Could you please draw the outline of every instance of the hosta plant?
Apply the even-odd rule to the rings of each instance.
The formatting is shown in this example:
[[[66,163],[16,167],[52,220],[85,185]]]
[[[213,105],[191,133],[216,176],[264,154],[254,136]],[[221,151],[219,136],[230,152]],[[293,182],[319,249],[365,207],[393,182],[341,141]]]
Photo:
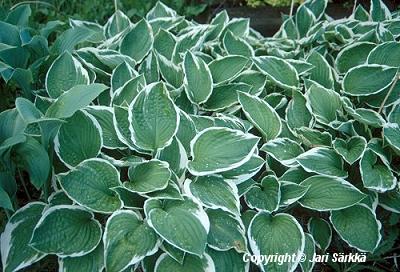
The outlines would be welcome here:
[[[285,16],[281,29],[274,37],[265,38],[250,27],[248,18],[230,18],[223,10],[207,25],[185,19],[159,1],[141,21],[133,22],[121,11],[117,10],[104,26],[91,22],[71,20],[67,23],[50,22],[41,30],[30,29],[27,23],[30,12],[29,6],[22,6],[10,12],[0,24],[0,69],[4,81],[19,84],[21,92],[13,107],[0,113],[0,204],[8,218],[1,236],[1,259],[3,271],[18,271],[32,265],[41,267],[57,259],[59,271],[295,271],[321,271],[326,265],[337,271],[366,271],[376,264],[388,270],[399,269],[391,257],[397,246],[400,199],[398,179],[400,172],[400,85],[399,81],[400,53],[400,15],[391,11],[379,0],[372,0],[369,12],[359,4],[349,18],[334,20],[325,13],[327,0],[306,0],[292,17]],[[367,255],[367,263],[313,263],[312,254],[361,252]],[[242,261],[246,254],[263,255],[296,253],[296,257],[280,265],[275,262],[252,264]]]

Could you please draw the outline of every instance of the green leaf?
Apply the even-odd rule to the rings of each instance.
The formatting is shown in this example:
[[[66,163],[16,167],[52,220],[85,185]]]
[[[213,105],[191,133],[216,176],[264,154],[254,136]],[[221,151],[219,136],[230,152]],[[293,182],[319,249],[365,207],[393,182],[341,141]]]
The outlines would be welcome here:
[[[176,107],[170,97],[163,83],[150,84],[138,94],[129,107],[129,115],[130,129],[133,143],[142,149],[154,151],[168,145],[172,140],[172,138],[176,133],[179,123],[179,115]]]
[[[364,153],[360,161],[360,168],[361,178],[363,182],[364,187],[378,192],[385,192],[394,189],[396,185],[396,179],[391,170],[387,162],[375,154],[371,149],[367,149]]]
[[[328,222],[321,218],[317,217],[312,217],[308,222],[307,226],[308,230],[312,235],[314,239],[315,244],[324,252],[327,250],[331,243],[332,237],[332,228],[330,224]]]
[[[210,70],[205,62],[199,57],[188,51],[185,55],[183,63],[183,69],[185,76],[184,83],[185,91],[189,99],[192,103],[199,104],[204,103],[211,95],[213,88],[213,82]]]
[[[307,59],[307,62],[314,66],[314,67],[310,72],[310,79],[318,83],[322,86],[328,89],[332,89],[334,84],[333,76],[331,67],[325,58],[319,53],[315,50],[314,49]]]
[[[377,46],[369,53],[367,61],[368,64],[376,64],[385,65],[393,67],[398,67],[400,66],[400,62],[397,58],[393,58],[393,56],[399,54],[400,52],[400,44],[397,42],[392,41],[394,42],[388,42],[380,44]]]
[[[346,74],[343,80],[342,86],[343,92],[349,95],[354,96],[366,96],[380,93],[391,85],[395,78],[397,73],[397,68],[381,65],[372,64],[370,65],[362,65],[351,68]]]
[[[309,187],[307,193],[298,201],[301,205],[307,208],[319,211],[338,210],[349,207],[359,202],[367,196],[351,184],[343,179],[336,177],[323,176],[317,175],[308,178],[301,182],[300,185]]]
[[[246,116],[249,121],[260,131],[266,140],[271,140],[277,137],[281,133],[282,127],[281,121],[279,116],[273,108],[265,101],[255,96],[250,95],[239,91],[238,95],[239,101]]]
[[[286,109],[286,120],[288,127],[292,130],[303,127],[310,127],[313,121],[313,117],[310,111],[306,105],[306,100],[302,93],[298,91],[293,91],[292,98],[289,102]]]
[[[191,142],[191,155],[192,159],[188,164],[188,170],[194,175],[202,176],[229,170],[239,167],[249,160],[256,149],[259,138],[250,134],[246,134],[240,131],[227,128],[213,127],[204,130],[197,134]]]
[[[336,58],[335,63],[337,71],[344,74],[348,72],[352,68],[356,66],[361,65],[365,63],[370,53],[376,46],[374,43],[368,42],[359,42],[350,44],[340,51]]]
[[[28,124],[36,122],[36,121],[42,117],[42,113],[38,110],[32,102],[27,99],[21,97],[17,97],[15,101],[15,107],[23,120]]]
[[[104,267],[104,253],[103,244],[99,243],[95,250],[83,256],[79,257],[71,257],[59,258],[59,270],[67,272],[86,272],[88,271],[99,272],[103,271]]]
[[[336,138],[333,142],[333,147],[336,152],[348,163],[350,164],[354,164],[363,154],[366,148],[367,144],[366,139],[360,136],[354,136],[346,140],[344,140],[340,138]]]
[[[177,178],[182,178],[185,176],[188,160],[187,153],[184,147],[180,141],[179,142],[178,138],[174,137],[174,138],[170,145],[165,147],[161,150],[157,154],[156,158],[169,164],[169,168],[179,177]]]
[[[154,272],[168,272],[172,271],[177,272],[188,272],[186,271],[195,272],[202,272],[215,271],[213,260],[211,258],[208,254],[204,254],[204,256],[200,258],[200,257],[193,255],[186,255],[182,264],[181,264],[168,255],[169,254],[163,253],[157,260],[154,270]]]
[[[378,204],[383,208],[389,211],[396,213],[400,213],[400,192],[396,190],[392,190],[383,194],[379,194],[379,202]]]
[[[104,254],[105,258],[105,267],[107,271],[122,271],[130,266],[139,262],[145,257],[153,254],[157,251],[160,244],[157,234],[148,226],[146,222],[141,219],[135,212],[128,210],[122,210],[114,213],[108,218],[104,233],[103,241],[105,246],[105,250]]]
[[[187,179],[184,184],[184,189],[186,193],[190,195],[199,200],[202,204],[204,206],[211,209],[221,209],[227,212],[234,214],[239,214],[239,208],[240,204],[236,186],[232,183],[225,180],[219,176],[214,175],[212,176],[205,176],[197,177],[194,182]]]
[[[144,207],[148,223],[155,231],[159,235],[167,242],[181,250],[201,257],[203,254],[206,246],[210,223],[207,216],[200,204],[185,196],[184,200],[166,200],[162,203],[161,201],[153,199],[147,200]]]
[[[114,14],[109,18],[105,26],[104,27],[104,31],[107,37],[111,37],[115,36],[130,26],[131,23],[129,19],[122,11],[118,10],[116,10]]]
[[[260,150],[266,152],[270,156],[271,156],[282,164],[288,167],[294,167],[298,165],[296,158],[304,152],[303,148],[296,142],[287,138],[276,138],[276,139],[269,141],[262,146]]]
[[[351,246],[361,251],[373,252],[376,248],[381,240],[381,236],[380,232],[382,225],[377,219],[375,213],[370,208],[363,204],[358,204],[351,207],[338,211],[332,211],[331,213],[330,220],[334,228],[343,240]]]
[[[125,61],[124,61],[116,67],[113,71],[111,77],[111,82],[110,80],[111,86],[111,91],[114,92],[119,88],[123,86],[124,84],[135,76],[137,76],[137,72]]]
[[[1,248],[1,259],[3,270],[5,272],[17,271],[27,267],[45,257],[45,254],[37,251],[30,247],[29,244],[34,228],[39,220],[43,211],[45,208],[45,204],[40,202],[32,202],[17,210],[8,221],[3,232],[2,232],[0,240]]]
[[[400,153],[400,125],[396,123],[386,123],[383,130],[383,134],[385,139],[393,149]]]
[[[106,213],[111,213],[121,208],[122,206],[122,202],[118,194],[110,189],[122,185],[120,181],[119,173],[115,167],[110,163],[102,159],[94,158],[83,161],[73,169],[66,173],[59,174],[58,177],[60,184],[65,193],[78,204],[87,208],[95,212]]]
[[[265,161],[259,156],[258,155],[254,155],[250,158],[251,159],[239,167],[226,171],[220,173],[224,178],[225,180],[234,182],[234,183],[238,184],[245,181],[249,179],[258,173],[260,169],[264,166]]]
[[[50,67],[46,75],[45,86],[47,92],[51,98],[57,98],[65,92],[77,85],[82,85],[89,84],[89,78],[88,73],[83,67],[78,60],[74,57],[68,52],[64,52],[56,59]]]
[[[279,204],[281,197],[280,184],[278,180],[273,176],[266,176],[261,180],[261,184],[257,184],[253,185],[247,193],[245,193],[245,200],[247,204],[250,208],[255,209],[259,211],[265,211],[271,213],[277,210],[279,206]]]
[[[130,167],[128,175],[129,175],[129,181],[124,183],[124,187],[129,190],[133,192],[140,193],[147,193],[161,190],[166,188],[168,184],[171,174],[168,163],[157,160],[150,160],[131,167]]]
[[[54,148],[58,156],[63,163],[70,168],[74,167],[84,160],[96,157],[100,152],[102,144],[102,139],[101,137],[102,133],[101,128],[95,118],[83,111],[78,111],[62,125],[55,139],[55,146]]]
[[[305,260],[300,262],[301,268],[303,272],[313,271],[313,268],[315,264],[314,257],[315,252],[316,254],[315,247],[315,243],[313,237],[309,233],[305,233],[305,246],[304,248]]]
[[[49,254],[55,254],[61,257],[77,257],[85,255],[93,251],[101,241],[102,231],[100,223],[94,218],[94,215],[83,208],[78,206],[64,205],[60,205],[51,207],[45,211],[34,229],[30,244],[35,249],[41,252]],[[73,242],[65,237],[74,237]]]
[[[323,124],[328,125],[333,121],[337,120],[337,114],[342,108],[342,103],[338,94],[334,91],[323,87],[316,84],[312,84],[310,88],[307,89],[305,96],[307,101],[306,105],[317,121]]]
[[[296,158],[297,162],[308,172],[313,172],[319,174],[336,177],[347,177],[347,172],[343,168],[343,162],[340,156],[333,150],[329,148],[321,147],[317,147],[311,149],[304,153],[300,155]]]
[[[224,84],[214,87],[213,91],[211,95],[207,101],[201,106],[208,111],[219,111],[230,107],[238,103],[238,91],[245,92],[251,92],[253,88],[251,85],[243,83],[230,83],[228,84]]]
[[[273,215],[263,212],[259,212],[252,220],[249,227],[248,234],[249,242],[251,250],[254,255],[274,255],[287,254],[296,256],[296,258],[292,258],[289,262],[284,262],[281,266],[276,262],[270,262],[260,265],[264,271],[294,271],[300,261],[301,253],[303,253],[305,245],[305,237],[302,228],[295,218],[291,215],[282,213]],[[290,237],[290,239],[286,239],[284,243],[282,241],[282,237]]]
[[[380,0],[371,0],[370,13],[370,18],[375,22],[379,22],[387,20],[389,20],[392,18],[391,15],[390,11],[384,3]]]
[[[91,106],[85,110],[94,117],[100,125],[102,133],[103,146],[109,149],[124,148],[125,146],[119,139],[113,122],[114,114],[113,108],[104,106]]]
[[[133,58],[137,63],[141,62],[144,57],[148,54],[151,49],[153,45],[154,38],[153,37],[153,33],[151,27],[145,19],[142,19],[135,25],[133,27],[126,35],[121,42],[120,51],[121,53],[129,56]]]
[[[287,181],[281,181],[280,184],[281,185],[280,190],[281,198],[280,196],[280,201],[279,205],[282,206],[286,206],[290,205],[294,203],[300,199],[306,194],[308,190],[308,186],[303,186],[293,182]]]
[[[273,56],[262,56],[253,58],[254,63],[260,71],[264,73],[270,80],[280,87],[285,89],[296,90],[299,84],[299,78],[296,69],[290,64],[284,60]]]
[[[215,271],[221,271],[240,272],[244,272],[248,271],[248,269],[249,263],[247,263],[243,262],[243,255],[238,253],[236,250],[232,249],[227,251],[224,251],[214,250],[208,247],[207,252],[211,257],[214,263],[215,267]]]
[[[217,250],[221,250],[225,251],[230,249],[234,249],[238,252],[246,252],[247,248],[247,244],[244,227],[239,216],[234,216],[219,209],[216,210],[210,209],[207,210],[207,215],[210,221],[210,230],[208,234],[208,246]]]
[[[56,40],[52,46],[50,51],[54,54],[60,54],[66,52],[64,51],[71,52],[74,50],[75,46],[82,42],[90,40],[93,36],[97,34],[96,31],[86,27],[73,27],[75,28],[70,28],[64,31],[62,34],[58,35],[57,39]]]
[[[109,88],[105,85],[97,83],[87,85],[77,85],[68,90],[57,98],[54,103],[51,104],[46,113],[46,117],[53,118],[68,118],[72,116],[75,112],[87,106],[96,98],[103,92]]]
[[[223,38],[223,45],[228,54],[233,55],[238,55],[246,57],[250,57],[249,58],[254,56],[254,51],[250,45],[243,39],[239,37],[234,35],[231,31],[228,30],[225,34]]]
[[[51,167],[50,164],[50,160],[47,152],[43,146],[36,140],[32,137],[27,137],[25,142],[19,144],[14,147],[14,151],[18,154],[19,158],[19,162],[23,167],[29,174],[29,178],[31,183],[35,186],[35,188],[39,189],[46,183],[49,176]]]
[[[218,83],[219,84],[224,83],[233,79],[241,72],[249,61],[248,59],[242,56],[228,55],[230,56],[223,57],[215,60],[208,64],[212,77],[214,83]]]

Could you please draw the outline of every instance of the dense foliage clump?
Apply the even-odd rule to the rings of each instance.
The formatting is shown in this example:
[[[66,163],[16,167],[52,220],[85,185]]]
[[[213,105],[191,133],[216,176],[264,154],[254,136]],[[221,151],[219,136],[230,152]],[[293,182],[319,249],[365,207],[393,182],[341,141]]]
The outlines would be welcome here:
[[[399,80],[400,54],[400,17],[398,12],[391,13],[381,0],[372,0],[370,11],[358,6],[349,18],[334,21],[325,12],[327,1],[306,0],[292,17],[285,16],[281,29],[274,37],[266,38],[250,28],[248,19],[230,18],[223,10],[208,24],[200,24],[186,19],[162,3],[157,3],[142,20],[134,23],[118,9],[104,26],[92,22],[77,20],[49,22],[38,31],[27,26],[31,8],[24,4],[12,10],[0,24],[0,71],[4,82],[15,85],[19,93],[14,107],[0,112],[0,204],[8,218],[1,236],[1,258],[3,271],[16,271],[32,265],[58,260],[60,271],[247,271],[311,271],[327,265],[338,271],[358,271],[376,266],[388,270],[399,269],[392,256],[397,246],[400,199],[398,179],[400,172],[400,86]],[[315,252],[366,252],[367,263],[334,263],[316,264],[310,260]],[[252,264],[243,262],[243,255],[296,254],[295,258],[280,265],[275,262]]]

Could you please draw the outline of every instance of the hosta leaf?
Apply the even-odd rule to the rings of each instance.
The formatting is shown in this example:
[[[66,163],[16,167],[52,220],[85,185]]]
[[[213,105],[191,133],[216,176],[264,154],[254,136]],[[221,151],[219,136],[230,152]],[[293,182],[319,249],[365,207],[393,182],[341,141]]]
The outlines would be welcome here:
[[[140,65],[138,69],[139,73],[144,75],[145,78],[147,83],[149,84],[151,83],[160,81],[160,71],[158,59],[156,53],[152,50],[145,58]]]
[[[32,137],[27,137],[25,142],[17,144],[13,150],[18,154],[19,158],[19,162],[23,167],[29,174],[30,182],[38,189],[42,187],[46,182],[49,176],[50,170],[51,169],[49,157],[44,147],[36,140]]]
[[[226,24],[224,29],[221,34],[221,37],[224,37],[225,33],[229,31],[231,31],[235,36],[242,37],[246,37],[249,33],[249,28],[250,20],[247,18],[233,18]]]
[[[241,221],[240,217],[232,215],[223,211],[218,209],[217,210],[207,209],[207,215],[210,221],[210,230],[208,234],[208,246],[214,249],[226,251],[224,250],[234,249],[239,252],[244,252],[247,250],[246,245],[247,244],[246,239],[244,227]]]
[[[299,155],[304,152],[303,148],[296,142],[287,138],[277,138],[266,143],[262,146],[260,150],[264,151],[282,164],[288,167],[294,167],[298,165],[296,158]]]
[[[316,217],[312,217],[309,221],[307,225],[308,230],[312,235],[315,243],[324,253],[326,250],[330,245],[332,238],[332,228],[329,222],[328,222],[321,218]]]
[[[333,150],[328,148],[322,147],[317,147],[312,149],[311,149],[304,153],[300,155],[296,158],[297,161],[306,171],[329,176],[340,177],[347,177],[347,172],[343,168],[343,162],[340,156]]]
[[[394,123],[387,123],[384,127],[383,132],[385,140],[386,140],[393,149],[400,153],[400,124]]]
[[[384,194],[379,194],[379,205],[383,208],[389,211],[396,213],[400,213],[400,192],[396,190],[394,190],[392,191],[387,192]]]
[[[110,189],[122,185],[120,181],[119,173],[115,167],[110,163],[102,159],[94,158],[82,162],[70,171],[59,175],[58,178],[61,186],[68,196],[80,205],[96,212],[107,213],[111,213],[121,208],[122,206],[122,202],[118,194]]]
[[[260,156],[254,155],[250,158],[251,159],[239,167],[223,172],[219,173],[224,177],[225,180],[232,181],[237,184],[245,181],[256,175],[258,171],[262,168],[265,162]]]
[[[207,215],[199,204],[188,197],[185,197],[184,200],[166,200],[162,203],[161,201],[152,199],[147,200],[144,207],[148,223],[165,241],[178,248],[186,252],[199,256],[203,256],[207,241],[207,236],[209,229],[209,221]]]
[[[2,234],[0,239],[1,249],[1,259],[3,270],[5,272],[17,271],[30,265],[43,258],[46,255],[37,251],[30,247],[29,244],[33,230],[40,218],[46,204],[39,202],[31,202],[20,209],[9,219]]]
[[[57,98],[53,104],[48,108],[46,113],[46,117],[59,118],[68,118],[72,116],[75,112],[87,106],[97,97],[104,91],[109,87],[105,85],[97,83],[87,85],[77,85],[68,90]]]
[[[47,73],[46,78],[45,84],[47,92],[51,98],[56,98],[73,87],[80,84],[89,84],[89,78],[88,73],[79,62],[79,61],[68,52],[64,52],[56,59],[50,67]]]
[[[370,13],[370,17],[372,20],[373,21],[378,22],[387,20],[391,19],[391,14],[389,10],[385,4],[380,0],[371,0]]]
[[[204,103],[210,97],[213,88],[212,84],[213,82],[210,71],[206,63],[199,57],[198,57],[189,51],[185,55],[183,65],[185,76],[184,82],[185,88],[186,93],[189,99],[192,103],[199,104]]]
[[[206,175],[230,170],[240,166],[247,162],[251,157],[257,147],[257,145],[259,138],[250,134],[246,134],[240,131],[226,128],[220,128],[216,127],[206,129],[197,134],[195,138],[191,142],[191,153],[192,159],[188,164],[188,170],[194,175]]]
[[[211,73],[212,77],[214,83],[223,83],[232,79],[240,73],[244,68],[249,61],[246,57],[231,55],[213,61],[208,65]]]
[[[316,19],[314,13],[305,5],[301,5],[296,13],[295,17],[296,19],[296,24],[300,37],[305,37],[312,26],[315,23]]]
[[[94,215],[83,208],[78,206],[62,205],[51,207],[44,212],[34,230],[30,245],[37,250],[49,254],[56,254],[61,257],[77,257],[85,255],[93,251],[101,241],[102,231],[100,223],[94,218]],[[72,244],[70,239],[66,239],[66,237],[74,237],[74,241]]]
[[[160,29],[160,31],[155,35],[154,40],[154,50],[168,59],[171,60],[173,55],[176,43],[176,39],[174,35],[168,31],[164,30],[165,29]]]
[[[304,248],[305,260],[300,262],[301,268],[303,272],[313,271],[313,268],[315,264],[314,258],[315,250],[315,243],[313,237],[308,233],[304,233],[305,235],[305,246]]]
[[[109,149],[124,148],[125,146],[119,139],[113,122],[114,114],[113,108],[109,107],[101,106],[93,106],[85,110],[95,118],[101,127],[102,133],[103,146]]]
[[[344,140],[340,138],[336,138],[333,142],[333,147],[334,149],[347,163],[352,164],[358,160],[363,154],[367,145],[366,139],[360,136],[355,136],[348,139],[349,140]]]
[[[395,78],[397,72],[397,68],[389,67],[389,66],[370,64],[372,65],[362,65],[351,68],[346,74],[343,80],[342,88],[345,93],[352,96],[366,96],[380,93],[381,92],[390,86]]]
[[[302,228],[295,218],[291,215],[282,213],[273,215],[263,212],[259,212],[252,220],[249,227],[248,234],[249,242],[252,253],[256,255],[260,255],[287,254],[296,256],[296,258],[291,259],[291,260],[280,265],[276,262],[270,262],[262,265],[263,270],[268,271],[272,270],[281,271],[294,271],[300,261],[300,257],[303,252],[305,244],[305,237]],[[291,237],[282,244],[282,237]]]
[[[274,212],[278,209],[279,203],[281,198],[280,185],[279,181],[273,176],[268,176],[263,178],[260,185],[253,185],[250,189],[245,195],[245,201],[249,207],[261,211],[266,211],[270,213]]]
[[[90,115],[82,111],[78,111],[62,125],[55,139],[55,151],[59,158],[63,161],[65,165],[71,168],[77,165],[81,162],[87,159],[97,157],[100,151],[102,145],[101,128],[97,121]]]
[[[294,203],[300,199],[306,194],[308,190],[308,186],[303,186],[293,182],[287,181],[284,181],[280,182],[280,194],[281,194],[279,206],[286,206],[290,205]]]
[[[103,271],[104,267],[104,252],[103,245],[104,244],[100,243],[95,250],[83,256],[79,257],[67,257],[59,259],[59,270],[66,272],[86,272],[88,271],[99,272]]]
[[[111,88],[112,92],[116,91],[116,90],[124,85],[127,81],[131,79],[135,76],[137,76],[137,72],[125,61],[124,61],[120,64],[113,70],[111,78]]]
[[[330,220],[334,228],[341,238],[351,246],[361,251],[373,252],[378,245],[381,239],[380,229],[382,225],[377,219],[374,212],[364,204],[358,204],[351,207],[338,211],[332,211],[331,213]]]
[[[129,181],[124,183],[124,187],[131,191],[139,193],[147,193],[164,189],[167,187],[171,174],[168,163],[157,160],[153,160],[144,162],[130,168],[128,173],[129,177]]]
[[[374,190],[378,192],[385,192],[393,189],[396,185],[396,179],[391,170],[387,162],[383,160],[372,151],[368,148],[364,153],[360,161],[360,168],[361,178],[365,187],[371,190]]]
[[[299,185],[310,187],[307,192],[299,201],[302,206],[319,211],[338,210],[349,207],[359,202],[367,196],[364,194],[351,184],[343,179],[336,177],[322,176],[318,175],[307,178]]]
[[[186,179],[184,187],[186,193],[191,195],[195,198],[199,200],[205,207],[212,209],[221,209],[227,212],[234,214],[239,214],[239,206],[240,204],[236,186],[230,182],[226,181],[219,176],[213,175],[215,176],[205,176],[197,177],[195,181],[187,180]]]
[[[367,62],[370,64],[376,64],[385,65],[393,67],[399,67],[400,65],[400,61],[396,58],[391,57],[400,53],[400,43],[396,42],[387,42],[377,46],[372,50],[368,56]]]
[[[322,132],[318,130],[305,127],[302,127],[294,130],[304,145],[308,147],[323,146],[331,146],[332,142],[332,137],[330,133],[326,132],[327,131]]]
[[[154,254],[158,250],[159,244],[157,234],[149,227],[145,221],[141,220],[135,212],[127,210],[116,212],[108,218],[104,233],[103,241],[105,248],[105,268],[109,271],[122,271],[131,265],[138,263],[140,261],[146,256]]]
[[[271,140],[277,137],[281,133],[282,127],[280,118],[274,109],[266,102],[255,96],[250,95],[239,91],[238,98],[239,96],[239,101],[246,116],[249,120],[262,134],[266,140]]]
[[[370,52],[374,49],[376,45],[370,42],[360,42],[358,43],[354,43],[347,46],[342,50],[339,53],[335,61],[336,67],[339,73],[347,73],[348,70],[356,66],[364,64],[366,61]]]
[[[318,83],[324,87],[328,89],[332,89],[334,83],[332,71],[331,67],[327,61],[321,54],[314,50],[307,58],[307,62],[314,66],[314,67],[310,72],[310,79]]]
[[[208,111],[219,111],[232,106],[238,103],[238,93],[239,91],[243,92],[250,93],[252,89],[251,85],[243,83],[230,83],[228,84],[224,84],[214,87],[213,91],[211,95],[207,101],[201,106]]]
[[[240,55],[246,57],[251,57],[255,54],[252,48],[246,41],[239,37],[235,36],[232,32],[228,30],[225,34],[223,38],[223,45],[228,54],[233,55]]]
[[[307,102],[307,106],[313,114],[317,121],[323,124],[328,125],[337,119],[337,112],[341,110],[342,106],[342,101],[341,103],[340,97],[335,91],[325,88],[316,84],[312,84],[310,88],[307,91],[305,95]]]
[[[133,27],[127,34],[121,42],[120,51],[121,53],[129,56],[133,58],[136,62],[140,62],[148,53],[152,49],[154,39],[152,30],[150,26],[146,20],[142,19],[135,25]]]
[[[200,257],[193,255],[186,255],[182,264],[181,264],[168,255],[169,254],[163,253],[158,259],[155,266],[154,271],[157,272],[167,272],[171,271],[178,272],[185,272],[189,271],[194,272],[212,272],[216,271],[214,265],[213,261],[208,254],[204,254],[204,256],[200,258]]]
[[[104,25],[105,30],[104,30],[107,37],[112,37],[118,34],[124,30],[131,24],[129,19],[122,11],[118,10],[116,10],[114,14],[109,18],[105,26]]]
[[[276,84],[281,87],[287,89],[297,89],[299,84],[299,78],[296,69],[290,64],[284,60],[276,57],[270,56],[264,56],[260,57],[256,57],[252,59],[259,70],[262,72],[271,80]]]
[[[168,163],[170,168],[178,177],[179,178],[183,177],[186,171],[186,169],[188,161],[187,153],[184,147],[180,141],[175,137],[174,138],[170,145],[165,147],[161,150],[159,152],[156,157],[158,159],[162,161],[164,161]]]
[[[179,115],[176,107],[170,97],[163,83],[155,83],[148,86],[138,94],[129,107],[129,118],[130,124],[129,128],[131,132],[132,140],[137,146],[143,149],[154,151],[168,145],[172,140],[172,138],[176,133],[179,123]]]
[[[215,267],[215,271],[224,271],[239,272],[243,272],[248,271],[249,263],[244,263],[242,257],[243,259],[243,256],[233,249],[227,251],[223,251],[215,250],[208,248],[207,252],[211,257],[214,263]]]
[[[293,130],[296,128],[304,127],[308,127],[311,125],[313,118],[309,110],[306,105],[306,100],[304,96],[298,91],[293,91],[292,98],[289,102],[286,109],[286,121],[289,128]]]

